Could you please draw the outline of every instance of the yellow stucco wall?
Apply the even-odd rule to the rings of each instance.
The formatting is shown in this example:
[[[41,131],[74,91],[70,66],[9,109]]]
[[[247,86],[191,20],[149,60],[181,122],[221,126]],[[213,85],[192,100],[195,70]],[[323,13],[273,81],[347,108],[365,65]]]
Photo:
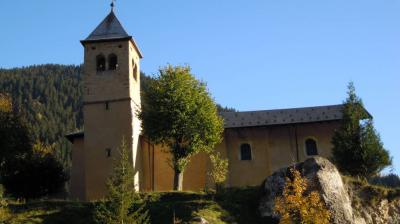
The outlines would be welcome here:
[[[84,196],[85,200],[92,200],[102,198],[107,194],[106,187],[106,182],[112,171],[114,158],[119,156],[117,150],[124,138],[132,155],[132,164],[135,169],[135,184],[139,187],[140,164],[137,153],[140,130],[140,121],[137,119],[136,112],[140,107],[140,57],[135,47],[130,40],[121,41],[90,43],[85,44],[85,58],[83,80],[84,78],[84,131],[83,156],[84,160],[82,165],[85,174],[83,186],[85,187],[84,192]],[[96,57],[103,54],[107,61],[106,66],[106,71],[97,71],[96,66]],[[110,54],[115,54],[118,58],[118,66],[116,70],[108,70],[108,58]],[[111,157],[107,156],[107,149],[111,149]]]
[[[166,152],[166,148],[159,145],[154,145],[150,144],[143,138],[141,142],[142,149],[141,151],[143,155],[142,160],[142,170],[144,175],[141,178],[141,191],[169,191],[173,189],[173,184],[174,172],[170,165],[170,154]],[[185,169],[183,177],[183,189],[197,191],[204,189],[206,182],[206,175],[207,171],[206,169],[207,157],[204,153],[200,153],[192,158],[191,161]]]
[[[216,148],[224,158],[228,158],[229,162],[229,170],[227,180],[224,186],[232,187],[257,186],[261,184],[264,179],[278,169],[285,167],[297,161],[297,148],[299,161],[304,161],[307,157],[305,149],[305,140],[309,138],[316,140],[318,149],[318,155],[325,157],[330,157],[331,153],[331,138],[335,129],[339,127],[339,122],[335,121],[333,122],[325,122],[289,125],[225,129],[224,134],[224,139]],[[144,191],[165,191],[172,190],[173,182],[173,171],[168,163],[169,158],[169,154],[164,151],[161,146],[153,146],[142,140],[142,156],[143,172],[141,189]],[[205,188],[214,186],[207,174],[211,169],[211,165],[207,155],[201,154],[192,159],[187,168],[184,174],[184,190],[200,190]],[[240,144],[247,143],[251,145],[252,155],[252,160],[243,162],[240,158]],[[297,147],[296,146],[296,134],[297,136]]]
[[[132,115],[128,109],[130,106],[130,99],[129,101],[125,101],[109,103],[109,110],[106,110],[104,104],[93,104],[84,106],[85,124],[85,135],[84,140],[85,150],[85,170],[86,176],[85,180],[86,192],[86,197],[89,199],[97,199],[106,195],[106,180],[112,172],[114,158],[119,157],[118,150],[123,138],[124,138],[128,147],[132,144],[132,126],[130,125],[132,121]],[[111,157],[107,157],[107,149],[111,149]]]
[[[298,153],[299,161],[303,161],[308,158],[305,148],[305,139],[312,138],[316,140],[319,155],[325,157],[330,157],[332,148],[331,141],[334,131],[340,125],[338,121],[332,122],[307,123],[303,124],[243,128],[225,129],[224,142],[227,157],[229,160],[229,171],[228,178],[226,182],[226,186],[235,187],[260,185],[264,179],[278,169],[285,167],[297,161],[297,149],[298,147]],[[252,160],[248,161],[244,161],[240,160],[240,144],[247,143],[251,145],[252,155]],[[219,150],[224,150],[223,147],[218,147]],[[297,134],[297,147],[296,146],[296,132]]]
[[[84,140],[82,136],[81,138],[77,138],[73,140],[72,155],[72,163],[70,177],[70,193],[71,199],[76,200],[85,200],[85,171],[84,166],[85,168],[84,145]]]

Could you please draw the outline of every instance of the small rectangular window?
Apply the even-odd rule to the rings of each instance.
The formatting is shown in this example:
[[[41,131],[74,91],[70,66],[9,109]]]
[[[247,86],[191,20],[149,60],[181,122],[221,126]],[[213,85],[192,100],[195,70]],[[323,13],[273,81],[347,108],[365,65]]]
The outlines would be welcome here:
[[[109,102],[106,102],[105,105],[105,109],[108,110],[109,110]]]
[[[241,143],[240,150],[240,159],[243,160],[252,160],[252,155],[251,148],[250,144],[246,143],[242,144]]]
[[[112,149],[108,148],[106,150],[106,156],[107,158],[111,157],[111,150]]]

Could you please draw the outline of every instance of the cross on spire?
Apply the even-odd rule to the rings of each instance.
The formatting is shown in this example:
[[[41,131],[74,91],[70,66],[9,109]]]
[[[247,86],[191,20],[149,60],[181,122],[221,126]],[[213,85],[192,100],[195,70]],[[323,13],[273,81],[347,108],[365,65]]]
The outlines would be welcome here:
[[[112,12],[113,10],[114,12],[115,2],[117,0],[112,0],[111,4],[110,4]]]

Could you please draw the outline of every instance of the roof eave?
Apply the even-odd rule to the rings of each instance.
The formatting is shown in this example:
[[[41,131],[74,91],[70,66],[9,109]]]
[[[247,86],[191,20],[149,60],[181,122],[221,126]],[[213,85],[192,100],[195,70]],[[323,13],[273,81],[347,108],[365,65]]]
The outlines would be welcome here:
[[[106,42],[123,41],[127,41],[125,40],[131,41],[131,42],[135,48],[138,53],[138,54],[141,59],[143,58],[143,54],[142,53],[138,47],[132,36],[128,36],[128,37],[115,38],[99,39],[89,39],[81,40],[80,43],[84,46],[89,43],[97,43]]]
[[[76,133],[71,133],[64,136],[67,138],[72,144],[74,140],[74,139],[81,138],[85,137],[84,136],[84,132],[78,132]]]
[[[340,118],[337,119],[322,120],[314,121],[302,122],[284,123],[272,124],[254,125],[233,126],[224,127],[224,129],[228,129],[245,128],[251,128],[268,127],[285,126],[290,125],[294,125],[309,124],[325,122],[333,122],[343,120]]]

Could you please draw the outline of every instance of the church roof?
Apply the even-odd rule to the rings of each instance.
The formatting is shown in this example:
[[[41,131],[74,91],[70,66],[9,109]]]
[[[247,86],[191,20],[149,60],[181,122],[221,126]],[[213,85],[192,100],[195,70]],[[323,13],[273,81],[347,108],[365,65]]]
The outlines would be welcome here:
[[[112,41],[123,40],[130,40],[133,44],[137,51],[141,59],[143,57],[141,52],[133,38],[127,33],[120,22],[116,16],[113,9],[111,11],[106,17],[95,29],[87,38],[81,41],[82,44],[94,42]]]
[[[338,105],[320,106],[312,107],[296,108],[286,109],[264,110],[258,111],[236,112],[222,112],[221,115],[224,119],[224,124],[225,128],[231,128],[246,127],[259,126],[282,125],[287,124],[302,123],[306,123],[326,121],[331,121],[338,120],[342,119],[342,111],[343,105],[342,104]]]
[[[132,38],[125,30],[118,19],[113,11],[111,11],[107,16],[86,39],[81,42],[85,42],[100,41],[107,40],[124,39],[128,39]]]

